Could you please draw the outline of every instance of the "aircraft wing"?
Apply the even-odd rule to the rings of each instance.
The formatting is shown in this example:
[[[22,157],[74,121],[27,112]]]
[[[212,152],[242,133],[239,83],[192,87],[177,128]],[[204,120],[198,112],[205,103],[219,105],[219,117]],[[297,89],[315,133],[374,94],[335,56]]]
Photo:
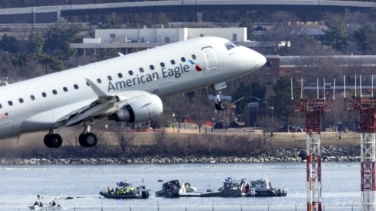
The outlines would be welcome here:
[[[116,112],[122,108],[129,103],[128,101],[141,96],[151,96],[150,92],[140,91],[128,91],[121,96],[113,96],[107,95],[96,86],[93,82],[88,79],[86,79],[90,86],[96,94],[99,97],[89,105],[82,107],[68,114],[61,118],[58,122],[64,122],[65,126],[71,126],[79,123],[86,120],[90,120],[108,116]]]

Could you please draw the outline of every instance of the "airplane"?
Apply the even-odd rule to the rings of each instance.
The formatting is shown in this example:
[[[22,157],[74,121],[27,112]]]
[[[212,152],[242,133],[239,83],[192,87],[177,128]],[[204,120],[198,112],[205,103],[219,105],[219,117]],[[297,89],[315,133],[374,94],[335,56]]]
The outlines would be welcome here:
[[[125,55],[121,54],[117,57],[22,81],[0,87],[0,139],[7,138],[20,138],[21,134],[42,131],[48,131],[43,140],[45,145],[49,148],[57,148],[61,146],[63,141],[61,136],[54,131],[59,128],[82,124],[84,128],[83,132],[79,134],[78,141],[82,147],[94,147],[97,143],[98,139],[96,135],[90,131],[90,126],[97,121],[105,120],[122,121],[133,123],[147,121],[157,117],[163,112],[163,106],[161,98],[163,97],[207,87],[212,87],[216,93],[215,108],[220,111],[226,108],[226,104],[220,100],[220,90],[226,87],[225,81],[233,79],[260,69],[266,62],[266,58],[261,54],[253,50],[219,37],[199,37],[165,45]]]

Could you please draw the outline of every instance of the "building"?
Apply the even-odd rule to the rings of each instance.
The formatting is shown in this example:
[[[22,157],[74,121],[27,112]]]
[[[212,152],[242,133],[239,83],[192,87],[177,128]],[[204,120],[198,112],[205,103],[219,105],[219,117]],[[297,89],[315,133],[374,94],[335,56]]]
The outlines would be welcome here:
[[[210,28],[164,28],[163,25],[159,25],[159,27],[155,28],[127,29],[95,29],[95,38],[84,38],[82,43],[71,43],[69,47],[82,50],[84,55],[92,51],[95,55],[97,49],[103,49],[110,48],[121,49],[123,53],[127,53],[146,49],[174,42],[182,41],[198,37],[211,36],[223,37],[239,44],[256,50],[260,52],[274,52],[275,44],[274,42],[267,42],[249,41],[247,37],[247,28],[245,27]]]
[[[95,38],[84,38],[82,43],[71,43],[70,46],[77,49],[83,49],[86,56],[86,49],[114,48],[125,49],[126,53],[136,50],[151,48],[169,43],[181,41],[204,36],[216,36],[225,38],[234,42],[247,43],[247,28],[243,27],[219,28],[165,28],[162,26],[158,28],[146,28],[146,27],[139,29],[95,29]]]

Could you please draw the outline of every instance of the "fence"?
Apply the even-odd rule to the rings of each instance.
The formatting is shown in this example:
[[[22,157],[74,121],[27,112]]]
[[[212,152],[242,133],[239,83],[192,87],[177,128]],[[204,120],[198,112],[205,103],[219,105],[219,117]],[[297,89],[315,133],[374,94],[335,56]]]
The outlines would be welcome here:
[[[162,206],[158,205],[154,206],[118,206],[104,207],[98,206],[94,207],[71,208],[63,207],[62,210],[67,211],[306,211],[307,209],[306,204],[288,205],[250,205],[228,206],[222,206],[224,205],[217,206],[213,204],[209,206],[194,206],[190,207],[189,205],[183,206],[179,205],[179,206],[170,205],[166,206]],[[361,205],[322,205],[322,211],[361,211]],[[19,208],[13,209],[11,208],[6,211],[23,211],[30,210],[27,208]],[[47,208],[39,209],[40,210],[52,210]]]

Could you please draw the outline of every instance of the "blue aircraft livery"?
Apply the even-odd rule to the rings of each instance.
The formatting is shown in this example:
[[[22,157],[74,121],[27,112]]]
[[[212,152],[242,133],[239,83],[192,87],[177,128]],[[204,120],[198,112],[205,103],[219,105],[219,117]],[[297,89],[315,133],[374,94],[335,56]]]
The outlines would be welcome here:
[[[175,78],[179,78],[183,75],[181,74],[187,73],[191,70],[189,70],[189,65],[180,63],[179,65],[172,68],[167,68],[163,67],[160,73],[157,72],[144,74],[140,76],[138,75],[132,78],[128,78],[128,79],[115,82],[111,82],[111,80],[108,84],[108,92],[113,91],[121,90],[122,89],[126,89],[127,87],[131,87],[142,84],[148,83],[153,81],[158,80],[161,78],[167,78],[171,77]],[[197,65],[196,64],[195,68],[197,71],[201,71],[201,68]],[[190,60],[191,65],[193,63],[194,65],[194,62]]]

